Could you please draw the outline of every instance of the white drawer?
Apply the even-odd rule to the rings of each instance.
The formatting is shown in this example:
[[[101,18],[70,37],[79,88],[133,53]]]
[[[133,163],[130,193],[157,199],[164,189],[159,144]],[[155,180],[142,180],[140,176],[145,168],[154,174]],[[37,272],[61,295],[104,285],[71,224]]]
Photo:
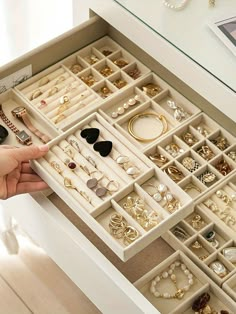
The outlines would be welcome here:
[[[126,313],[159,313],[139,291],[131,284],[141,277],[170,255],[174,251],[163,240],[159,239],[151,243],[157,235],[150,237],[151,241],[146,241],[149,246],[141,245],[142,251],[125,263],[121,262],[114,254],[82,221],[79,217],[54,194],[47,197],[40,193],[32,195],[25,195],[14,197],[2,203],[10,215],[14,217],[22,227],[48,254],[99,308],[104,313],[118,313],[122,311]],[[33,74],[40,72],[83,47],[108,34],[122,46],[138,58],[143,60],[145,65],[158,73],[159,65],[143,51],[101,19],[95,16],[87,22],[54,40],[4,68],[0,74],[3,77],[28,64],[33,64]],[[175,87],[179,84],[184,87],[187,96],[193,95],[191,89],[175,78],[173,82]],[[192,211],[190,206],[183,216],[179,216],[177,221],[166,225],[166,230]],[[199,96],[194,94],[194,102],[199,103],[203,99]],[[167,70],[162,69],[163,77],[167,79],[170,74]],[[152,147],[140,147],[138,154]],[[230,299],[226,298],[226,305],[232,310]],[[228,121],[225,116],[221,126],[226,127]],[[121,129],[122,121],[116,125],[117,131]],[[102,116],[106,109],[105,105],[100,110]],[[137,250],[128,255],[129,258],[140,250]],[[182,126],[180,124],[176,129],[181,130]],[[217,111],[213,116],[217,120]],[[113,98],[119,99],[119,94]],[[193,119],[198,119],[196,114]],[[220,177],[221,182],[225,178]],[[151,105],[154,100],[150,100]]]

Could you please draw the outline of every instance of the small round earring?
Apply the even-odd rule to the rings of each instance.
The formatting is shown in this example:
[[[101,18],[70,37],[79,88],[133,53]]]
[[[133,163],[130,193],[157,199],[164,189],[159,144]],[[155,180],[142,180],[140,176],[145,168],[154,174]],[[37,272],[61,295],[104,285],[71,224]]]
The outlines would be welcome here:
[[[65,162],[65,164],[70,170],[74,171],[77,167],[76,163],[75,162],[70,160],[71,159],[65,159],[64,164]]]

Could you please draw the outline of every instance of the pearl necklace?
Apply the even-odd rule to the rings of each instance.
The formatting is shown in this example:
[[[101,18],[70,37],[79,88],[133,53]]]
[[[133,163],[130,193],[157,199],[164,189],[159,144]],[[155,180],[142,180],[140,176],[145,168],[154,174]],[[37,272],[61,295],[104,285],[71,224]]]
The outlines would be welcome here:
[[[179,4],[176,3],[176,4],[171,3],[170,0],[163,0],[163,4],[167,7],[174,10],[180,10],[184,8],[189,0],[185,0],[179,1],[178,0]]]
[[[171,299],[182,299],[187,291],[189,291],[190,287],[194,284],[193,275],[189,270],[185,264],[180,262],[181,261],[175,261],[174,263],[170,265],[168,270],[164,271],[161,275],[157,275],[151,282],[150,291],[154,296],[158,298]],[[163,279],[167,279],[170,276],[171,281],[174,283],[176,290],[177,291],[173,294],[167,293],[169,292],[160,293],[156,288],[157,284]],[[183,272],[186,276],[188,280],[188,284],[181,288],[178,287],[176,275],[175,276],[174,271],[176,267],[180,267]]]

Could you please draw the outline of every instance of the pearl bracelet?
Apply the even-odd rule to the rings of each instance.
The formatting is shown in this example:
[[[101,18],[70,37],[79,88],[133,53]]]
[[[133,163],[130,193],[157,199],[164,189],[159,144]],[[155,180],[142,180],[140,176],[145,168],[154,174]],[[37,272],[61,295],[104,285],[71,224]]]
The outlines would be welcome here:
[[[180,262],[181,261],[176,261],[170,265],[169,268],[160,275],[158,275],[152,280],[150,288],[150,292],[157,298],[172,299],[182,299],[187,291],[189,291],[192,285],[194,284],[193,275],[189,270],[185,264]],[[176,291],[173,295],[168,292],[164,292],[162,293],[157,290],[157,286],[161,281],[163,279],[168,279],[166,278],[170,278],[174,285],[176,289]],[[188,282],[188,284],[186,284],[181,288],[178,287],[177,281],[177,277],[174,272],[177,266],[178,267],[179,267],[187,278]]]

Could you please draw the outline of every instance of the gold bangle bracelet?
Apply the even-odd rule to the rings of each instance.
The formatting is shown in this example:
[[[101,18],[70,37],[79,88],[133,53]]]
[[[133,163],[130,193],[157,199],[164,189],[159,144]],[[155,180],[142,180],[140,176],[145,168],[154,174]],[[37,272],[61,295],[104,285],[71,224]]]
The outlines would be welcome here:
[[[163,134],[167,132],[168,128],[168,126],[166,118],[162,115],[156,114],[158,113],[149,112],[145,112],[136,115],[131,118],[128,123],[128,131],[132,137],[133,137],[137,140],[143,142],[147,142],[155,140]],[[161,122],[163,127],[161,133],[156,136],[152,138],[143,138],[136,135],[133,130],[133,125],[136,120],[140,118],[146,117],[149,116],[153,116],[158,120]]]

